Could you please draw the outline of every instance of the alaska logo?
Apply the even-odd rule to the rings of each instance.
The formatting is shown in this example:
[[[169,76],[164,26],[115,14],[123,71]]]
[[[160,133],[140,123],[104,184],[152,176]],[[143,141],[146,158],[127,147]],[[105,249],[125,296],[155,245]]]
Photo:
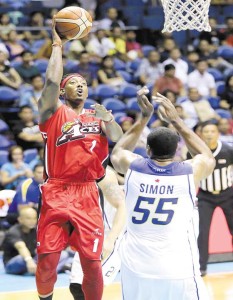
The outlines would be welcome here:
[[[75,140],[83,138],[85,138],[86,134],[98,134],[101,132],[101,128],[98,122],[96,121],[87,123],[83,123],[78,120],[76,120],[72,122],[67,122],[63,125],[61,129],[62,135],[57,139],[56,146],[59,146],[65,143]]]

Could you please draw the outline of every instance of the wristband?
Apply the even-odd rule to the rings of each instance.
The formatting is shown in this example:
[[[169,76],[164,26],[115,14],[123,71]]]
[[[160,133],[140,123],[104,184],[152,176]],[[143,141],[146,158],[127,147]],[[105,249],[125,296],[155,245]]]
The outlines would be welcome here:
[[[51,46],[55,47],[57,46],[61,48],[62,48],[62,44],[55,42],[51,44],[53,45]]]
[[[110,123],[111,123],[115,120],[113,116],[112,117],[109,121],[104,121],[103,119],[103,122],[107,124]]]
[[[29,256],[25,258],[24,259],[25,263],[26,262],[33,259],[31,256]]]

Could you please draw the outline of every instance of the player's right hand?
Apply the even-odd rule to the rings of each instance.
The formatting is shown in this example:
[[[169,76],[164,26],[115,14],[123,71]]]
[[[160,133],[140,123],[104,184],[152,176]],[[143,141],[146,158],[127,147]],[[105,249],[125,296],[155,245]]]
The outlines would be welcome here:
[[[56,29],[56,15],[54,15],[52,21],[52,36],[53,44],[55,44],[55,43],[59,45],[61,45],[67,42],[68,40],[69,39],[64,39],[60,38],[60,37],[57,32]]]
[[[146,117],[151,117],[154,111],[154,107],[153,106],[148,99],[146,95],[147,94],[149,93],[149,89],[145,86],[138,90],[137,93],[137,102],[139,106],[143,116]]]

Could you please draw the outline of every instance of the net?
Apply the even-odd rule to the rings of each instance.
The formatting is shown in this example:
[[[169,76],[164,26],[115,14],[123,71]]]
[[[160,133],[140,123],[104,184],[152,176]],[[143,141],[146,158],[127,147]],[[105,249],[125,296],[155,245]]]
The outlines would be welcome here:
[[[190,29],[188,30],[207,31],[211,31],[211,28],[209,24],[209,20],[208,16],[210,3],[210,0],[161,0],[164,11],[165,16],[165,20],[164,27],[162,32],[168,32],[185,30]]]

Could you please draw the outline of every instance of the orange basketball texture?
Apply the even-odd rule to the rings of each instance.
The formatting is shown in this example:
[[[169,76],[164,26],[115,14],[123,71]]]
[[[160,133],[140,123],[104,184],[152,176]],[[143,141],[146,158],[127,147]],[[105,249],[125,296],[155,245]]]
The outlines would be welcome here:
[[[79,7],[73,6],[68,7],[64,8],[57,13],[55,17],[56,21],[56,30],[59,35],[61,38],[65,38],[69,40],[74,39],[79,39],[85,36],[90,32],[92,25],[92,18],[90,14],[84,9]]]

